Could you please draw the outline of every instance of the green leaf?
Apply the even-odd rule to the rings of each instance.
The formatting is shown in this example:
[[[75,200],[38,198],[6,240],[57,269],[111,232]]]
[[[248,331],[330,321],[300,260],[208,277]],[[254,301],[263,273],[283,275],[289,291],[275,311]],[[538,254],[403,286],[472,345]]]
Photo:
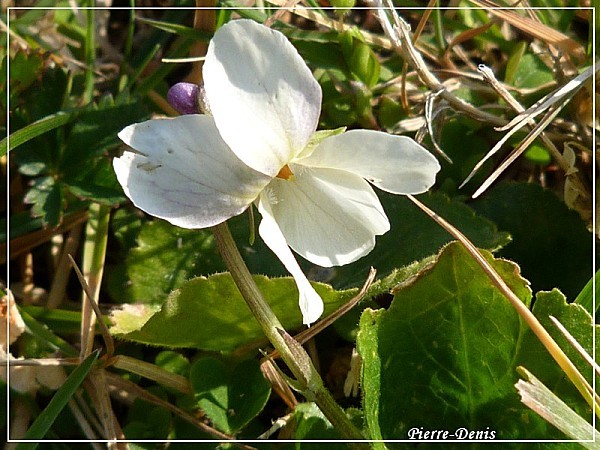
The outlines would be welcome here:
[[[51,313],[51,311],[45,308],[33,306],[19,307],[19,312],[23,320],[27,327],[26,332],[35,337],[38,342],[43,343],[46,347],[52,351],[60,350],[65,356],[74,357],[78,356],[79,352],[66,341],[54,334],[55,327],[50,327],[44,322],[45,316],[45,312]],[[76,322],[78,326],[71,332],[75,333],[79,332],[81,323],[81,314],[79,313],[65,311],[65,313],[71,313],[78,316]],[[60,331],[64,332],[64,328]],[[52,309],[52,312],[57,311]]]
[[[172,373],[188,377],[190,369],[190,363],[188,359],[178,352],[167,350],[168,351],[163,351],[158,354],[155,359],[155,364],[160,367]]]
[[[364,411],[371,439],[406,439],[411,428],[450,430],[451,434],[460,427],[485,433],[495,432],[497,438],[511,439],[522,438],[538,439],[556,437],[547,424],[521,404],[514,388],[517,379],[515,359],[526,328],[508,301],[492,284],[484,272],[460,244],[452,243],[443,249],[433,267],[424,271],[409,285],[399,290],[388,311],[366,310],[362,315],[357,345],[363,360],[362,384],[364,393]],[[528,305],[532,296],[527,281],[519,276],[518,266],[504,260],[495,260],[484,250],[484,255],[523,302]]]
[[[11,215],[9,218],[10,226],[9,235],[10,239],[23,235],[38,229],[42,228],[43,224],[40,218],[32,218],[28,210]],[[0,231],[0,242],[6,242],[6,218],[3,218],[0,227],[3,231]]]
[[[118,182],[111,161],[107,158],[102,157],[91,161],[80,169],[79,173],[73,177],[65,180],[69,190],[72,194],[80,198],[89,200],[109,206],[114,206],[126,200],[126,198],[121,187]]]
[[[382,407],[383,396],[381,395],[382,379],[385,373],[382,373],[382,365],[377,363],[381,361],[382,351],[380,351],[379,332],[382,323],[387,320],[387,311],[383,310],[373,310],[369,308],[362,313],[360,320],[360,330],[357,339],[357,349],[363,360],[361,378],[361,386],[363,393],[363,407],[370,439],[377,440],[383,439],[383,435],[380,423],[382,419],[380,411]],[[404,436],[397,436],[397,438],[404,438]],[[381,445],[377,448],[386,448]]]
[[[309,66],[321,69],[332,70],[335,72],[337,78],[346,79],[345,75],[348,71],[347,65],[338,42],[327,39],[323,41],[307,40],[300,40],[296,39],[293,43]],[[324,94],[323,99],[329,99],[330,96]]]
[[[492,162],[485,163],[464,189],[459,190],[458,186],[465,180],[473,168],[486,154],[490,148],[490,142],[484,138],[486,131],[480,125],[462,117],[455,119],[451,119],[444,123],[438,142],[442,149],[451,159],[453,163],[448,163],[445,159],[439,158],[442,168],[436,179],[437,184],[445,192],[452,196],[463,196],[467,195],[484,181],[489,169],[494,166]]]
[[[529,43],[523,41],[519,41],[515,46],[507,60],[504,81],[509,85],[513,84],[517,75],[517,71],[522,58],[526,51]]]
[[[54,227],[58,225],[62,220],[64,199],[62,185],[51,176],[37,178],[33,183],[32,187],[27,193],[24,199],[24,203],[33,204],[31,212],[34,217],[40,217],[44,223]]]
[[[156,28],[170,33],[200,41],[207,41],[212,38],[212,33],[192,28],[177,24],[154,20],[138,17],[137,19],[138,21],[152,26]]]
[[[170,291],[180,287],[189,278],[225,270],[211,235],[205,230],[183,230],[161,221],[155,221],[144,225],[138,239],[139,246],[129,252],[126,261],[127,276],[118,278],[118,271],[111,279],[111,295],[120,302],[133,303],[162,303]],[[353,264],[341,267],[325,269],[299,259],[310,279],[331,283],[337,290],[362,285],[371,266],[377,268],[380,280],[394,274],[383,286],[383,292],[413,273],[397,272],[397,268],[410,265],[414,261],[436,254],[443,245],[451,240],[451,236],[421,212],[406,198],[379,192],[392,225],[390,232],[378,238],[376,247],[370,254]],[[422,201],[458,226],[481,248],[495,249],[508,242],[508,235],[498,231],[492,222],[476,216],[470,208],[457,200],[451,200],[443,194],[427,194]],[[272,277],[286,275],[285,269],[260,238],[251,246],[243,243],[248,242],[248,218],[243,215],[232,219],[231,228],[242,253],[252,273],[262,273]],[[356,317],[353,327],[358,323]]]
[[[117,133],[125,126],[145,116],[145,112],[140,103],[124,103],[115,102],[109,97],[104,97],[98,104],[84,110],[55,114],[13,133],[18,139],[10,145],[27,143],[22,150],[14,154],[21,173],[28,175],[43,175],[33,181],[33,186],[26,195],[25,202],[33,204],[32,213],[33,217],[41,217],[44,223],[54,226],[60,223],[66,204],[65,188],[78,197],[107,205],[114,205],[123,201],[125,197],[117,181],[110,162],[106,157],[100,155],[119,143]],[[36,104],[36,108],[47,109],[58,106],[55,94],[41,90],[38,94],[41,106]],[[40,139],[39,134],[64,125],[75,120],[73,127],[64,127]],[[60,85],[62,72],[54,71],[58,80],[55,84]]]
[[[56,392],[48,405],[35,420],[23,437],[24,440],[42,440],[45,436],[61,411],[72,397],[89,372],[92,368],[98,356],[98,352],[94,352],[87,357],[68,377],[60,389]],[[17,450],[32,450],[38,447],[39,442],[17,443]]]
[[[57,65],[48,67],[42,74],[41,79],[39,79],[26,90],[20,97],[21,104],[26,105],[25,111],[29,122],[41,119],[59,112],[65,108],[65,100],[68,96],[69,84],[69,78],[68,71]],[[11,127],[14,122],[11,121]]]
[[[293,26],[283,26],[280,30],[296,47],[302,42],[308,42],[324,44],[333,43],[337,45],[338,43],[338,33],[335,31],[310,30],[297,28]],[[336,59],[339,55],[331,55],[331,59]],[[339,60],[343,62],[343,58]]]
[[[168,438],[171,427],[171,421],[172,417],[171,413],[162,407],[151,404],[141,399],[136,399],[128,412],[126,425],[122,428],[127,439],[144,439],[151,440]],[[152,394],[168,402],[168,395],[163,389],[157,386],[151,386],[147,390]],[[150,449],[155,447],[146,447]]]
[[[313,133],[310,138],[303,151],[304,154],[310,154],[320,143],[320,142],[329,137],[339,135],[346,131],[346,127],[340,127],[340,128],[329,130],[318,130]]]
[[[32,176],[37,176],[41,175],[45,172],[47,168],[45,163],[41,161],[25,161],[19,165],[19,172],[24,175],[34,177]]]
[[[118,132],[125,127],[146,117],[148,113],[140,101],[115,100],[110,96],[105,96],[97,103],[80,112],[80,116],[73,126],[66,141],[66,146],[63,159],[63,170],[69,175],[73,177],[80,174],[81,169],[86,167],[91,156],[97,156],[122,143],[117,136]]]
[[[224,269],[222,261],[215,247],[212,232],[205,230],[188,230],[173,226],[162,220],[156,220],[144,224],[138,236],[138,247],[130,251],[126,262],[128,275],[130,280],[124,300],[133,303],[162,303],[171,291],[181,286],[183,282],[194,276],[216,272]]]
[[[31,316],[31,318],[41,322],[55,332],[66,335],[79,333],[81,328],[81,312],[77,311],[72,311],[61,309],[49,309],[45,307],[31,305],[20,307],[21,311]]]
[[[553,81],[554,78],[550,69],[542,62],[538,56],[528,53],[521,56],[516,69],[513,74],[513,80],[509,83],[515,87],[520,88],[536,88],[548,82]]]
[[[595,274],[588,282],[579,294],[573,303],[583,306],[590,315],[594,315],[595,311],[593,310],[594,304],[594,299],[600,298],[600,271],[597,271]],[[594,290],[594,284],[595,286],[595,293]]]
[[[301,403],[297,405],[293,412],[292,419],[288,425],[288,428],[293,428],[293,438],[296,440],[307,440],[316,439],[321,440],[340,439],[340,436],[316,404],[312,403]],[[304,450],[316,449],[322,445],[322,443],[303,443],[300,447]]]
[[[328,100],[324,101],[322,109],[325,114],[326,112],[326,122],[327,126],[339,127],[340,126],[348,126],[356,122],[358,118],[355,108],[354,100],[351,96],[343,94],[336,94],[329,97],[328,95]],[[330,80],[325,82],[324,90],[326,85],[334,85]]]
[[[534,303],[533,312],[542,324],[586,379],[592,385],[593,370],[570,344],[550,319],[550,315],[557,319],[581,345],[589,355],[593,355],[594,347],[593,335],[595,326],[597,335],[600,330],[593,323],[592,317],[580,304],[568,304],[564,295],[559,291],[555,289],[549,292],[538,292]],[[574,410],[591,421],[591,412],[588,406],[554,360],[548,357],[547,351],[532,332],[528,331],[524,338],[519,355],[519,365],[523,366],[536,375],[545,385],[550,386],[555,393]]]
[[[82,23],[81,16],[76,15],[74,11],[64,10],[56,10],[53,19],[57,26],[57,31],[61,34],[73,41],[73,45],[69,47],[74,54],[74,57],[82,60],[86,58],[86,48],[87,44],[86,37],[86,29],[89,23]]]
[[[485,193],[480,200],[471,204],[477,212],[495,222],[499,229],[509,232],[514,240],[500,251],[499,255],[518,262],[524,275],[532,284],[533,291],[550,290],[557,287],[570,298],[575,298],[593,274],[592,263],[593,237],[575,211],[570,210],[553,193],[533,184],[509,182],[499,184]]]
[[[241,17],[253,20],[257,22],[263,23],[268,17],[261,9],[252,9],[244,7],[241,2],[239,2],[232,0],[222,0],[221,3],[224,6],[231,8],[236,9],[235,11]]]
[[[163,408],[159,407],[150,407],[146,404],[144,404],[144,420],[131,420],[122,428],[127,440],[154,440],[159,439],[163,440],[169,438],[169,428],[171,424],[171,413]],[[128,446],[131,450],[152,450],[156,449],[156,444],[144,443],[133,443]],[[136,403],[145,403],[145,402],[136,399]]]
[[[157,49],[165,48],[169,46],[174,37],[169,33],[155,28],[148,28],[148,34],[143,41],[136,46],[136,50],[131,53],[129,63],[137,72],[142,66],[144,61],[148,61],[149,56],[152,59],[151,55],[154,55]],[[184,23],[189,16],[189,11],[178,9],[164,9],[161,13],[161,21],[169,23]],[[179,3],[180,6],[191,6],[194,4],[188,0],[181,0]],[[139,16],[136,13],[136,21]]]
[[[534,142],[533,144],[528,147],[524,154],[525,158],[534,163],[540,165],[544,166],[550,164],[552,160],[551,156],[549,152],[544,145],[538,142]]]
[[[18,95],[27,89],[36,79],[42,71],[43,67],[43,61],[40,54],[34,53],[28,54],[21,50],[16,53],[10,60],[10,100],[11,110],[18,106],[13,103],[18,99]]]
[[[331,4],[335,9],[336,13],[340,14],[344,14],[349,8],[353,8],[356,4],[356,0],[331,0]]]
[[[207,277],[200,277],[185,282],[181,288],[171,293],[159,311],[146,305],[130,305],[122,310],[113,311],[111,318],[113,325],[110,332],[120,338],[153,345],[184,348],[196,348],[213,351],[230,352],[243,345],[256,346],[266,342],[260,326],[247,307],[230,275],[224,273]],[[291,277],[272,279],[262,276],[254,276],[256,283],[284,327],[289,330],[301,327],[302,319],[298,304],[298,292],[294,281]],[[314,282],[315,288],[325,302],[325,316],[351,298],[357,291],[334,291],[330,286]]]
[[[406,114],[400,102],[393,100],[390,96],[384,95],[380,97],[377,114],[378,120],[382,127],[389,131],[395,127],[402,118],[406,117]]]
[[[536,11],[536,15],[541,21],[543,23],[550,26],[556,30],[565,32],[569,31],[573,31],[574,17],[578,10],[578,8],[564,8],[565,4],[560,0],[533,0],[528,3]],[[593,2],[592,5],[596,5]]]
[[[73,121],[80,113],[80,111],[75,110],[68,112],[63,111],[49,115],[26,126],[11,134],[8,139],[4,138],[0,143],[0,156],[5,155],[9,151],[14,149],[34,138],[39,136],[51,130],[55,129]],[[7,148],[8,144],[8,140],[10,140],[10,148]]]
[[[22,15],[20,15],[11,21],[11,26],[22,25],[30,25],[34,23],[39,21],[47,12],[45,8],[53,7],[57,5],[55,0],[39,0],[35,2],[35,8],[29,9],[24,10]]]
[[[123,336],[124,338],[136,341],[137,332],[157,313],[161,310],[161,305],[133,304],[124,304],[113,310],[110,315],[112,327],[110,329],[111,333],[118,336],[133,333],[133,338],[130,336]],[[160,339],[159,334],[151,338]],[[156,345],[161,345],[157,343]]]
[[[196,361],[191,368],[190,375],[190,382],[198,405],[212,421],[215,427],[227,433],[235,433],[240,430],[264,408],[271,391],[270,385],[263,375],[258,362],[254,360],[246,360],[241,362],[233,367],[226,365],[222,360],[212,357],[203,357]]]
[[[135,246],[136,241],[142,227],[142,221],[138,213],[124,208],[120,208],[112,215],[111,224],[112,231],[122,247],[124,247],[125,252],[129,253],[130,249]]]
[[[340,33],[339,38],[339,42],[347,65],[350,71],[356,78],[364,83],[367,87],[372,88],[377,82],[379,78],[380,66],[378,61],[374,53],[371,49],[365,42],[359,30],[355,28]]]

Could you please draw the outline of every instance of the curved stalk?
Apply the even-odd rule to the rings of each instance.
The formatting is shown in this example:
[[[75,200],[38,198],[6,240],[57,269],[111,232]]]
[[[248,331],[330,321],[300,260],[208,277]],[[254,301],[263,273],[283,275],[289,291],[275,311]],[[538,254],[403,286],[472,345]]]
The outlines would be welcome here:
[[[299,388],[309,401],[314,401],[336,429],[346,439],[357,441],[366,439],[349,419],[343,410],[335,401],[323,384],[322,380],[302,346],[286,332],[259,290],[238,249],[226,223],[222,223],[212,228],[219,250],[242,296],[260,325],[264,333],[283,359],[296,379]],[[361,449],[368,448],[368,443],[354,442],[348,444],[353,448]]]

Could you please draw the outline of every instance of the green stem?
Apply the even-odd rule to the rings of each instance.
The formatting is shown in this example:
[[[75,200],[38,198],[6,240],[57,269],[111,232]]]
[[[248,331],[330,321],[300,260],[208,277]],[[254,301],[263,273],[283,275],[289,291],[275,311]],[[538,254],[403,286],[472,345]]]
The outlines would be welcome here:
[[[299,383],[307,399],[316,403],[338,432],[346,439],[359,440],[364,440],[364,436],[352,423],[324,386],[323,382],[304,349],[288,335],[259,290],[238,249],[226,223],[222,223],[212,228],[220,252],[242,296],[262,328],[263,331]],[[351,447],[359,449],[368,448],[367,443],[350,443]]]
[[[86,27],[85,50],[85,61],[86,65],[85,76],[84,90],[82,98],[85,105],[89,104],[93,100],[94,84],[95,48],[95,10],[89,8],[86,12]],[[92,7],[94,2],[90,2]]]
[[[439,0],[434,11],[435,29],[435,37],[437,41],[439,48],[440,55],[442,55],[446,48],[446,44],[443,33],[444,28],[443,25],[442,10],[440,9]]]
[[[134,358],[124,355],[117,355],[109,362],[113,367],[131,372],[154,381],[164,386],[169,387],[185,394],[192,394],[192,392],[188,378],[168,371],[156,365]]]
[[[130,60],[131,52],[132,52],[135,29],[135,0],[129,0],[130,13],[126,38],[123,50],[123,58],[120,65],[119,75],[118,92],[121,93],[128,87],[129,79],[127,71],[128,66],[126,62]],[[153,51],[151,55],[155,55]]]
[[[85,232],[85,241],[83,251],[82,271],[93,297],[89,300],[98,303],[100,287],[103,275],[105,257],[106,253],[108,232],[110,215],[110,208],[93,202],[89,207],[89,217]],[[82,301],[81,348],[81,357],[83,358],[91,353],[93,343],[95,318],[92,308],[88,301],[85,297],[86,293],[84,291]]]

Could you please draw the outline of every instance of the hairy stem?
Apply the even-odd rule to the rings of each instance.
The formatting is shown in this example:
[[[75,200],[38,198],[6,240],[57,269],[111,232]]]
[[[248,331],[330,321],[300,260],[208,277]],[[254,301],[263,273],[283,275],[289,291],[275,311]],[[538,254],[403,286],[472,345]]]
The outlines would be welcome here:
[[[354,440],[363,440],[364,436],[352,423],[324,386],[323,382],[303,347],[286,332],[259,290],[238,249],[226,223],[222,223],[212,228],[220,252],[242,296],[260,325],[264,333],[283,359],[296,379],[300,388],[308,400],[315,402],[336,429],[344,438]],[[356,442],[349,445],[353,448],[361,449],[368,448],[368,444]]]

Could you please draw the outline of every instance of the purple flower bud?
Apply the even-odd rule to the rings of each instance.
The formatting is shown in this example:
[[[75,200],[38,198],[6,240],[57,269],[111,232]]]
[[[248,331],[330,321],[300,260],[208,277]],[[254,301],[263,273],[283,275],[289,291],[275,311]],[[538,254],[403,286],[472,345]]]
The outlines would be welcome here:
[[[198,105],[198,97],[199,89],[198,85],[191,83],[181,82],[172,86],[167,93],[167,99],[170,105],[181,114],[195,114],[200,113]]]

